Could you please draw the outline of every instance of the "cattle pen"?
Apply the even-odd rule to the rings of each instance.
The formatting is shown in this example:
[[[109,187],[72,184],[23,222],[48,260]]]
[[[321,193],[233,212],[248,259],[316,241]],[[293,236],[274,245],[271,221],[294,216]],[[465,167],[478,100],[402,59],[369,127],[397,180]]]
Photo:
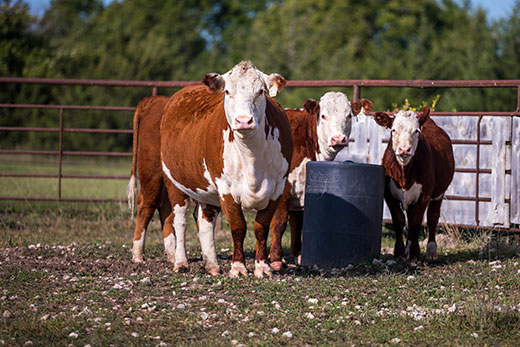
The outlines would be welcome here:
[[[450,127],[450,119],[463,119],[465,131],[457,131],[457,123],[453,127],[452,141],[455,148],[461,148],[459,158],[472,158],[464,163],[456,159],[456,173],[460,178],[460,187],[454,185],[447,193],[444,199],[463,208],[448,205],[452,214],[463,215],[459,218],[447,215],[444,223],[473,228],[478,227],[520,232],[520,150],[520,80],[475,80],[471,81],[421,80],[294,80],[287,83],[287,88],[345,87],[352,88],[354,101],[360,98],[363,88],[517,88],[516,105],[511,105],[512,112],[432,112],[434,120],[440,119],[441,126]],[[89,111],[116,112],[128,115],[129,126],[135,107],[119,106],[62,105],[7,103],[0,105],[0,109],[40,109],[55,110],[59,115],[59,120],[55,127],[24,127],[0,125],[0,133],[13,132],[44,132],[58,134],[57,150],[0,148],[0,155],[21,155],[52,156],[58,158],[57,173],[15,172],[0,172],[0,177],[37,178],[53,179],[58,181],[58,196],[39,196],[5,195],[0,191],[0,200],[51,201],[125,202],[127,198],[73,197],[62,195],[62,181],[69,179],[128,180],[127,175],[67,174],[63,173],[63,158],[76,156],[97,157],[131,157],[131,152],[102,152],[72,151],[64,149],[63,138],[64,133],[111,134],[125,134],[131,137],[132,129],[70,128],[64,127],[64,119],[70,111]],[[139,81],[27,78],[12,78],[0,77],[0,85],[41,85],[62,86],[146,88],[150,90],[149,95],[158,95],[158,88],[178,88],[199,83],[195,81]],[[352,132],[350,157],[362,161],[376,163],[380,162],[381,146],[388,141],[382,132],[377,133],[368,126],[365,130]],[[492,153],[489,163],[483,160],[483,153]],[[469,131],[472,136],[465,136]]]

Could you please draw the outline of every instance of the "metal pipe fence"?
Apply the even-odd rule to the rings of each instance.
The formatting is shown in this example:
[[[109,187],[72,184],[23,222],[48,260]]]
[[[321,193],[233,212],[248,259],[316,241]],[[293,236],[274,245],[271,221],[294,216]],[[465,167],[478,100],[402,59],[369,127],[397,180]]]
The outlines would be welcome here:
[[[64,128],[63,123],[65,111],[75,110],[86,111],[133,112],[136,107],[110,106],[23,104],[22,104],[0,104],[0,109],[50,109],[59,111],[59,123],[57,128],[0,126],[0,132],[47,132],[58,133],[58,151],[42,150],[30,150],[0,149],[0,154],[58,156],[58,174],[18,173],[0,172],[0,177],[41,178],[58,179],[58,197],[17,196],[6,196],[0,195],[0,200],[71,201],[112,202],[123,202],[127,199],[86,198],[62,197],[62,179],[129,179],[129,176],[107,175],[67,174],[62,173],[64,156],[77,156],[132,157],[132,152],[65,151],[63,147],[63,133],[75,133],[132,134],[132,129]],[[490,202],[491,198],[480,196],[479,187],[479,174],[490,174],[492,169],[484,169],[480,167],[481,145],[491,145],[491,141],[481,139],[480,125],[483,117],[520,117],[520,80],[484,80],[462,81],[410,80],[294,80],[287,82],[287,88],[306,87],[353,87],[354,101],[361,97],[361,91],[362,87],[392,88],[517,88],[517,103],[515,111],[507,112],[432,112],[431,116],[448,116],[452,117],[469,116],[478,117],[477,134],[476,140],[452,139],[453,144],[476,145],[476,168],[456,168],[456,172],[475,174],[476,188],[475,196],[446,196],[446,200],[475,201],[475,226],[479,226],[479,202]],[[200,83],[195,81],[134,81],[112,80],[64,79],[0,77],[0,84],[28,84],[70,86],[93,86],[116,87],[151,88],[151,95],[157,95],[158,88],[179,88]],[[520,228],[514,227],[508,230],[520,232]],[[511,170],[506,170],[506,174],[511,174]],[[506,199],[505,203],[509,203],[511,199]],[[507,144],[512,145],[510,140]]]

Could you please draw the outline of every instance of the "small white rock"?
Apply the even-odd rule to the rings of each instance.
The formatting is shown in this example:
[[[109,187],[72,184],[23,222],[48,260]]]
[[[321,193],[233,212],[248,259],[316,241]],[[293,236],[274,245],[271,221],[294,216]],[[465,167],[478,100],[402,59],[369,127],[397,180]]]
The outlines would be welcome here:
[[[273,333],[271,334],[277,334],[280,330],[279,329],[275,327],[276,328],[273,328],[271,332]]]
[[[135,337],[135,338],[139,336],[139,334],[135,332],[133,332],[132,331],[131,336]]]
[[[402,341],[398,338],[393,338],[390,342],[394,344],[397,344],[401,342]]]
[[[305,318],[310,319],[314,319],[315,317],[312,313],[308,312],[306,313],[305,314]]]
[[[77,337],[78,339],[79,334],[76,332],[71,332],[68,336],[68,337],[76,339]]]
[[[319,301],[317,300],[319,299],[311,298],[309,300],[308,298],[308,303],[315,304]]]
[[[283,337],[292,338],[293,336],[292,332],[290,331],[286,331],[288,332],[284,332],[282,335]]]

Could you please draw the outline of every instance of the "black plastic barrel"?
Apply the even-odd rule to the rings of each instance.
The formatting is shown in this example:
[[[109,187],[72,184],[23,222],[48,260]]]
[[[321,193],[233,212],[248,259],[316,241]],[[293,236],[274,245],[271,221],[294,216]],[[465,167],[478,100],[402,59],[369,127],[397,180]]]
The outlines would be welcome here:
[[[384,166],[358,163],[347,161],[345,162],[309,162],[306,167],[306,186],[305,191],[302,251],[302,264],[306,266],[317,265],[324,268],[341,268],[349,264],[369,261],[380,256],[385,173]]]

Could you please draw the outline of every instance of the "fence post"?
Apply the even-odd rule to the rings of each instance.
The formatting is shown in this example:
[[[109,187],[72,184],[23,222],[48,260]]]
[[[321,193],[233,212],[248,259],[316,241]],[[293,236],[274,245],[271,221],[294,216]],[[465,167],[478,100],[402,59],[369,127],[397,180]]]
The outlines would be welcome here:
[[[475,199],[476,197],[475,204],[475,218],[476,226],[480,226],[479,215],[479,186],[480,164],[480,151],[481,137],[481,133],[480,129],[483,116],[479,115],[478,121],[477,124],[477,137],[476,160],[476,182]]]
[[[158,87],[156,86],[154,86],[152,92],[152,96],[157,96],[158,91]]]
[[[63,138],[63,109],[64,108],[60,107],[59,120],[59,162],[58,183],[58,198],[61,200],[62,195],[61,194],[62,168],[62,158],[63,150],[62,146]]]
[[[353,100],[354,102],[360,99],[361,93],[359,85],[355,84],[353,86]]]

